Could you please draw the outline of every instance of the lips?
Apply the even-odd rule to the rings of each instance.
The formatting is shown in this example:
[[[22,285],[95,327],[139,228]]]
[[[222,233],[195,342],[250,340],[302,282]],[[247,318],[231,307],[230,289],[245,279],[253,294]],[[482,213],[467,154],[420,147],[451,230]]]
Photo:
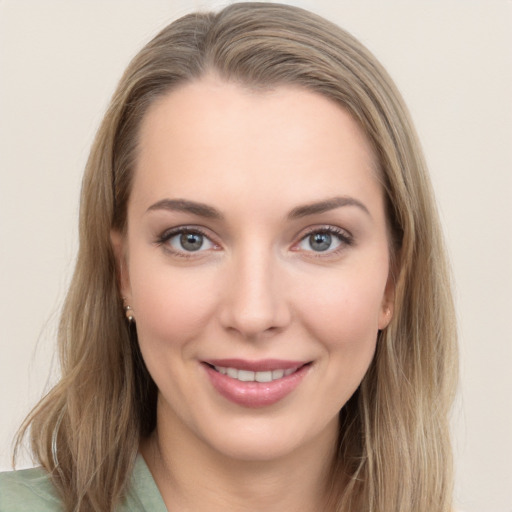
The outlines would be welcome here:
[[[268,370],[268,371],[256,371],[245,370],[229,367],[214,366],[214,369],[220,373],[234,379],[244,382],[258,382],[263,383],[278,380],[295,372],[298,368]]]
[[[223,397],[240,406],[253,408],[269,406],[278,402],[294,391],[309,371],[311,366],[311,362],[276,360],[248,361],[236,359],[203,361],[203,366],[213,386]]]

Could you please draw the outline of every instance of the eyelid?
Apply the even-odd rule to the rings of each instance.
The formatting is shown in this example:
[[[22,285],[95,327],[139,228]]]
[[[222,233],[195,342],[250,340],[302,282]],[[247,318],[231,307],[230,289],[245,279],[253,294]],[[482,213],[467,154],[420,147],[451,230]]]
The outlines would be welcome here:
[[[315,257],[327,257],[338,254],[341,251],[354,244],[354,237],[350,232],[337,226],[329,225],[318,225],[314,226],[311,226],[302,231],[299,235],[297,241],[293,243],[291,250],[297,252],[304,252]],[[334,249],[323,251],[304,250],[299,248],[299,245],[308,237],[316,233],[326,233],[336,236],[340,242],[340,245]]]
[[[158,234],[155,244],[164,248],[165,250],[174,255],[185,258],[198,257],[212,249],[212,248],[204,250],[192,251],[182,251],[170,246],[167,242],[174,237],[182,234],[191,233],[199,234],[205,238],[214,246],[213,250],[220,250],[220,244],[215,239],[209,231],[200,226],[194,225],[182,225],[164,230],[159,236]]]
[[[164,230],[154,241],[157,246],[162,246],[165,250],[174,255],[187,258],[198,257],[212,250],[216,251],[222,248],[221,244],[216,240],[217,237],[208,230],[201,226],[195,225],[181,225]],[[328,225],[315,225],[302,230],[292,245],[291,250],[295,252],[303,252],[315,257],[327,257],[338,254],[341,251],[354,244],[354,239],[352,234],[347,230],[338,226]],[[196,233],[201,235],[207,239],[215,247],[204,250],[192,251],[178,250],[170,246],[167,242],[175,236],[187,233]],[[338,247],[324,251],[305,250],[298,247],[308,237],[316,233],[327,233],[337,237],[340,243]]]

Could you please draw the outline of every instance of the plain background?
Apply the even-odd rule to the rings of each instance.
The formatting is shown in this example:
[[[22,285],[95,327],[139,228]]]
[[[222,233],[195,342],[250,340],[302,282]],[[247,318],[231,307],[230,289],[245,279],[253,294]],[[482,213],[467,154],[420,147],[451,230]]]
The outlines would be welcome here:
[[[454,271],[460,332],[462,380],[453,418],[457,474],[456,497],[458,506],[466,512],[512,512],[512,330],[509,326],[512,316],[512,3],[508,0],[471,0],[417,1],[314,0],[289,2],[318,12],[355,34],[376,54],[394,78],[408,103],[424,146],[438,200]],[[217,7],[230,2],[199,1],[115,0],[0,0],[0,469],[10,469],[11,438],[24,415],[57,376],[57,363],[54,359],[56,322],[72,269],[77,246],[76,227],[81,175],[93,136],[115,86],[128,61],[144,43],[171,20],[197,8]],[[23,454],[22,465],[30,465],[30,459]]]

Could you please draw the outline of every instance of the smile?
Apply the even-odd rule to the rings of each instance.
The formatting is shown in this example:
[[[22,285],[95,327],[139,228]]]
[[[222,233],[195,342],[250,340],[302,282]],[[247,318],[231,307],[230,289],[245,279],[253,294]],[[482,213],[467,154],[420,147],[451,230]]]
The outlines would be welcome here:
[[[255,382],[266,383],[281,379],[286,376],[288,376],[297,371],[299,367],[284,369],[277,369],[270,371],[257,371],[243,370],[231,367],[214,366],[214,369],[218,372],[231,378],[243,382]]]
[[[255,408],[265,407],[275,404],[294,392],[309,372],[312,366],[313,362],[276,360],[248,361],[235,359],[203,361],[203,366],[213,388],[223,397],[229,401],[242,407]]]

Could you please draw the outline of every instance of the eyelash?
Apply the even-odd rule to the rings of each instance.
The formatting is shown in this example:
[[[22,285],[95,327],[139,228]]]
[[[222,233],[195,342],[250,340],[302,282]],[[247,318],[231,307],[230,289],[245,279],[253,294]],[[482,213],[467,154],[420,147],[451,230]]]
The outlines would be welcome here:
[[[327,234],[332,235],[337,238],[340,243],[339,247],[332,249],[328,249],[325,251],[306,251],[309,256],[324,258],[337,255],[345,249],[353,245],[354,241],[353,236],[345,230],[334,226],[325,225],[327,226],[313,227],[308,229],[305,233],[301,235],[299,242],[295,243],[293,247],[296,247],[314,234]],[[300,249],[294,249],[298,251]]]
[[[298,253],[301,249],[294,249],[309,237],[315,234],[325,234],[334,235],[340,243],[340,246],[334,249],[328,249],[325,251],[313,251],[315,250],[304,251],[315,257],[327,257],[336,255],[347,247],[352,246],[354,242],[352,235],[340,228],[333,226],[310,227],[306,232],[302,234],[298,242],[293,244],[292,250]],[[206,251],[202,250],[195,251],[181,251],[173,249],[168,242],[173,238],[179,235],[190,234],[200,235],[210,242],[213,246],[220,247],[203,229],[195,226],[182,226],[164,231],[156,240],[156,245],[164,247],[169,252],[176,256],[184,258],[191,258],[196,257],[201,253]]]
[[[215,246],[219,247],[219,244],[213,241],[211,236],[206,233],[205,231],[198,227],[194,226],[181,226],[179,227],[170,229],[163,232],[156,240],[156,245],[163,247],[169,252],[176,256],[184,258],[192,258],[205,251],[202,251],[181,251],[173,249],[168,243],[171,239],[179,235],[189,234],[196,235],[200,235],[205,239]]]

